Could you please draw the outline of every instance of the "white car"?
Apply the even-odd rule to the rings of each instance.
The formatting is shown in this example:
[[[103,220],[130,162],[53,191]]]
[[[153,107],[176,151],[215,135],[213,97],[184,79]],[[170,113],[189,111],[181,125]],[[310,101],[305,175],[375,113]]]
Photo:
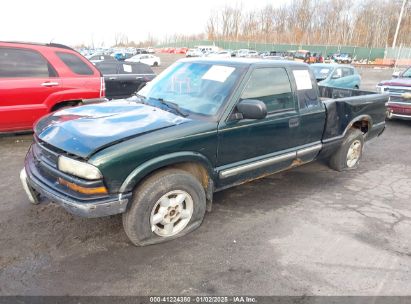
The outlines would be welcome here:
[[[199,49],[189,49],[186,53],[186,57],[202,57],[204,55],[202,51]]]
[[[231,58],[231,53],[227,51],[221,51],[217,52],[212,52],[207,55],[207,57],[216,58]]]
[[[149,54],[139,54],[125,60],[127,62],[140,62],[146,64],[150,66],[159,66],[161,65],[161,61],[159,57]]]
[[[146,49],[147,53],[152,54],[156,53],[155,52],[154,48],[150,47],[149,47]]]

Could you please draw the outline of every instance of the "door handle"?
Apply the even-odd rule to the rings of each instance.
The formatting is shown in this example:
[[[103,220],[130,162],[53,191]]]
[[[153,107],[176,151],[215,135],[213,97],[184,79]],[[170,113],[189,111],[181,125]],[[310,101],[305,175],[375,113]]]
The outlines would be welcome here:
[[[58,86],[60,84],[57,82],[45,82],[41,84],[41,86],[48,87]]]
[[[117,77],[109,77],[109,80],[117,80],[119,78]]]
[[[291,118],[289,121],[289,128],[294,128],[299,126],[299,123],[300,121],[298,117],[296,118]]]
[[[140,76],[136,77],[136,80],[143,79],[143,77],[138,77]]]

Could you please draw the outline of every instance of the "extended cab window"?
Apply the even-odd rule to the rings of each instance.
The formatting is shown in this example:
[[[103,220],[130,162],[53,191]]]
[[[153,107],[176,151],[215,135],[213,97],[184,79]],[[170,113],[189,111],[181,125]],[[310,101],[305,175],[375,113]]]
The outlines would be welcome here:
[[[251,75],[241,96],[241,99],[255,99],[263,101],[266,104],[268,112],[272,112],[290,109],[294,109],[294,101],[289,78],[285,69],[283,68],[260,68],[254,70]]]
[[[92,69],[84,62],[77,56],[75,54],[63,52],[56,52],[57,55],[72,72],[79,75],[93,75],[94,73]]]
[[[41,56],[38,52],[26,49],[8,48],[0,48],[0,78],[15,78],[19,77],[38,78],[42,78],[55,77],[56,73],[55,71],[43,56]]]

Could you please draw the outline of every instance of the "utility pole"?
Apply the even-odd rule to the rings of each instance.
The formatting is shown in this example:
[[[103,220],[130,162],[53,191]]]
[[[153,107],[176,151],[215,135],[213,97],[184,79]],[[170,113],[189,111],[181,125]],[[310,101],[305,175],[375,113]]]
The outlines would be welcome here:
[[[395,48],[397,38],[400,26],[400,25],[402,18],[405,6],[407,0],[403,0],[403,2],[399,17],[397,24],[397,25],[392,46],[392,48]]]

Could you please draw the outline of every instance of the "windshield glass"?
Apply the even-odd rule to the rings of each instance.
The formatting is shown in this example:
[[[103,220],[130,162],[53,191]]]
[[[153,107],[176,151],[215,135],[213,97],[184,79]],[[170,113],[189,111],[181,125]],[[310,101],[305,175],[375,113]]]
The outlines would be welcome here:
[[[311,68],[317,80],[318,79],[323,79],[327,78],[330,74],[332,70],[332,68],[331,67],[317,66],[312,65]]]
[[[173,103],[185,112],[198,114],[208,116],[212,116],[216,114],[231,93],[240,77],[241,73],[241,69],[237,67],[218,65],[204,62],[204,63],[181,62],[171,66],[162,73],[138,92],[139,95],[145,98],[149,101],[151,99],[160,100]]]

